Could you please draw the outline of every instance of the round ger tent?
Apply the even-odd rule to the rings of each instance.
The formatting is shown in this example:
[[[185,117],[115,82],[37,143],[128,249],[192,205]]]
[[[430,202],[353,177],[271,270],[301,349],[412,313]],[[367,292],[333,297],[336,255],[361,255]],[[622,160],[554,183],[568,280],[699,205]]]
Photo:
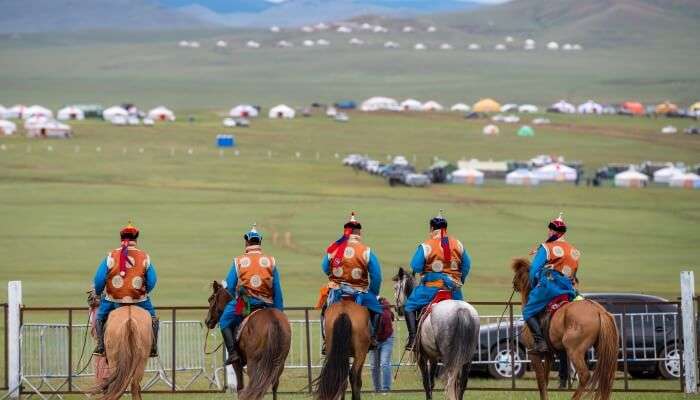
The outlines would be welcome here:
[[[578,106],[577,111],[580,114],[602,114],[603,112],[603,106],[591,100],[588,100],[588,101]]]
[[[484,178],[484,173],[476,169],[472,168],[466,169],[458,169],[452,173],[452,183],[459,184],[479,185],[483,184]]]
[[[405,100],[404,100],[400,105],[401,110],[406,111],[421,111],[423,107],[423,104],[419,101],[415,99],[410,98]]]
[[[169,109],[163,106],[159,106],[150,110],[147,115],[151,119],[155,121],[175,121],[175,114]]]
[[[621,172],[615,175],[614,180],[614,185],[618,187],[637,187],[635,188],[644,187],[647,185],[649,180],[648,176],[635,170],[631,168],[626,171]]]
[[[665,102],[660,104],[655,107],[655,113],[664,115],[678,112],[678,106],[668,101]]]
[[[57,112],[57,120],[83,120],[85,117],[84,113],[81,109],[74,106],[68,106],[61,109]]]
[[[700,176],[694,173],[687,173],[685,174],[678,174],[671,178],[669,182],[669,186],[674,187],[680,187],[690,189],[700,189]]]
[[[53,112],[47,108],[37,105],[32,105],[24,110],[22,114],[22,118],[25,119],[32,117],[40,117],[53,118]]]
[[[500,129],[496,125],[490,124],[483,128],[482,133],[489,136],[493,135],[497,135],[500,133]]]
[[[577,170],[566,165],[558,163],[552,163],[539,168],[534,172],[540,181],[551,181],[560,182],[575,181],[577,177]]]
[[[259,113],[257,109],[251,105],[242,104],[234,107],[229,111],[229,116],[236,118],[249,118],[258,117]]]
[[[11,135],[15,133],[17,129],[17,127],[15,123],[11,121],[5,120],[0,120],[0,132],[4,135]]]
[[[621,107],[623,110],[633,115],[644,115],[646,112],[644,105],[638,102],[630,101],[626,102],[624,102]]]
[[[539,184],[539,178],[532,172],[526,169],[522,168],[521,169],[517,169],[511,172],[506,175],[506,184],[513,185],[530,186],[534,186]]]
[[[672,177],[679,175],[684,173],[685,171],[670,164],[666,167],[662,168],[658,170],[653,173],[653,181],[659,183],[669,183]]]
[[[517,136],[522,137],[531,137],[535,135],[534,131],[531,127],[527,125],[523,125],[517,132]]]
[[[473,111],[479,113],[489,113],[500,112],[501,105],[493,99],[487,98],[479,101],[473,105]]]
[[[360,109],[363,111],[378,111],[382,110],[397,111],[401,110],[399,104],[396,100],[391,98],[378,96],[379,97],[373,97],[366,100],[362,103]]]
[[[576,112],[576,108],[573,104],[569,103],[564,100],[560,100],[560,101],[552,105],[550,108],[556,112],[568,114],[572,114]]]
[[[688,108],[689,111],[697,114],[700,113],[700,102],[696,102]]]
[[[293,119],[295,116],[295,110],[288,106],[281,104],[270,109],[268,114],[269,118],[276,119]]]
[[[471,107],[463,103],[457,103],[453,105],[450,110],[454,112],[469,112],[471,109]]]
[[[115,106],[107,108],[103,111],[102,115],[104,120],[111,121],[116,118],[126,118],[130,115],[127,110],[119,106]]]
[[[424,111],[443,111],[444,107],[439,103],[435,101],[431,100],[423,104],[422,109]]]

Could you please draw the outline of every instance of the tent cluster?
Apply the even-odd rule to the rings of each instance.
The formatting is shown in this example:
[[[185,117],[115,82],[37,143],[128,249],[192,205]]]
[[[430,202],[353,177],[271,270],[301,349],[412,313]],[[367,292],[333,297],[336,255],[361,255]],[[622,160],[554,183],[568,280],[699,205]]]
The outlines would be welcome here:
[[[33,105],[28,107],[23,105],[16,105],[9,108],[0,106],[0,133],[4,135],[13,135],[18,131],[17,126],[11,119],[21,120],[24,128],[28,137],[50,138],[54,137],[61,138],[67,138],[71,136],[72,132],[71,127],[57,120],[54,115],[53,111],[45,107],[38,105]],[[77,119],[83,119],[84,115],[81,110],[74,111],[71,107],[63,107],[57,114],[58,119],[62,120]]]
[[[174,112],[166,107],[160,106],[153,108],[146,113],[131,105],[127,104],[125,105],[116,105],[103,110],[102,114],[102,118],[106,121],[119,126],[130,126],[139,125],[152,126],[157,122],[171,122],[177,120]]]
[[[686,109],[682,109],[672,102],[667,101],[654,105],[646,105],[637,101],[626,101],[619,104],[602,104],[593,100],[589,100],[577,106],[564,100],[560,100],[549,107],[546,111],[568,114],[613,114],[635,116],[642,116],[646,115],[657,116],[682,117],[691,117],[700,118],[700,101],[691,105]]]

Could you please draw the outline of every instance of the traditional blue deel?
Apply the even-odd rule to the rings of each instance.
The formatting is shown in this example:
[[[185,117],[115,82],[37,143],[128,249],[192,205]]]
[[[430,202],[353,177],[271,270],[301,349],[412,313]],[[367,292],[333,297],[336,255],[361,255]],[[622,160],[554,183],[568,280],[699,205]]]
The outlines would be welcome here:
[[[235,139],[233,135],[225,134],[221,134],[217,135],[216,140],[217,147],[222,148],[228,148],[235,147]]]

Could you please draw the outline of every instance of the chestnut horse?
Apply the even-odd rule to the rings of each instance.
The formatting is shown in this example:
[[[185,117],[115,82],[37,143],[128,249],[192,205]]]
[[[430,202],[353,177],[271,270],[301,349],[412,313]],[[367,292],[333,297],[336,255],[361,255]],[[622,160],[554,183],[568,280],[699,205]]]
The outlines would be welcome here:
[[[591,300],[569,302],[561,308],[552,317],[549,325],[548,340],[556,351],[565,351],[579,378],[579,385],[572,398],[579,399],[586,393],[594,390],[593,399],[598,400],[606,400],[610,397],[617,365],[619,337],[614,318],[599,304]],[[530,357],[537,379],[541,400],[548,399],[547,388],[550,368],[553,362],[552,354],[542,354],[530,353]],[[513,260],[512,267],[514,273],[513,284],[514,290],[520,293],[523,305],[527,303],[530,287],[529,275],[530,263],[527,259],[520,258]],[[598,360],[591,376],[586,360],[586,352],[593,346]],[[528,347],[532,347],[533,339],[528,327],[523,328],[523,341]]]
[[[238,346],[240,350],[240,360],[234,363],[233,367],[236,375],[238,399],[243,400],[255,400],[262,399],[269,388],[272,388],[273,399],[277,399],[277,391],[279,384],[279,379],[284,369],[284,365],[290,349],[291,337],[291,329],[288,319],[285,314],[274,308],[267,308],[252,313],[239,335]],[[209,311],[205,323],[210,330],[215,328],[226,305],[232,298],[229,292],[215,280],[212,286],[213,292],[209,299]],[[244,384],[243,369],[246,365],[250,381],[247,388]]]
[[[124,306],[116,309],[110,313],[106,324],[105,335],[105,351],[108,368],[108,377],[99,381],[96,387],[91,390],[92,394],[98,395],[98,400],[115,400],[120,398],[130,386],[132,398],[137,400],[141,399],[140,383],[143,377],[145,367],[149,357],[152,340],[151,315],[145,310],[137,306]]]
[[[318,400],[337,400],[343,398],[349,380],[352,391],[352,399],[357,400],[361,399],[362,370],[368,351],[370,342],[369,311],[364,307],[357,304],[354,300],[344,299],[339,302],[332,304],[326,309],[323,327],[329,351],[319,376],[315,381],[314,398]],[[352,356],[352,368],[349,361]]]

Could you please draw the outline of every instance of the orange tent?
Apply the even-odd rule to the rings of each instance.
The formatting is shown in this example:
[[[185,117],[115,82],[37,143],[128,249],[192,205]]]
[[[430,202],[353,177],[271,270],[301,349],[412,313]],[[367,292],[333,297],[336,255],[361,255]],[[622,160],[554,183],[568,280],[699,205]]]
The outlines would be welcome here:
[[[678,111],[678,107],[674,104],[668,101],[664,101],[666,102],[660,104],[656,106],[655,111],[658,114],[664,114],[674,113]]]
[[[644,105],[638,102],[629,101],[622,104],[622,108],[627,111],[634,115],[644,115],[645,113],[645,109]]]

